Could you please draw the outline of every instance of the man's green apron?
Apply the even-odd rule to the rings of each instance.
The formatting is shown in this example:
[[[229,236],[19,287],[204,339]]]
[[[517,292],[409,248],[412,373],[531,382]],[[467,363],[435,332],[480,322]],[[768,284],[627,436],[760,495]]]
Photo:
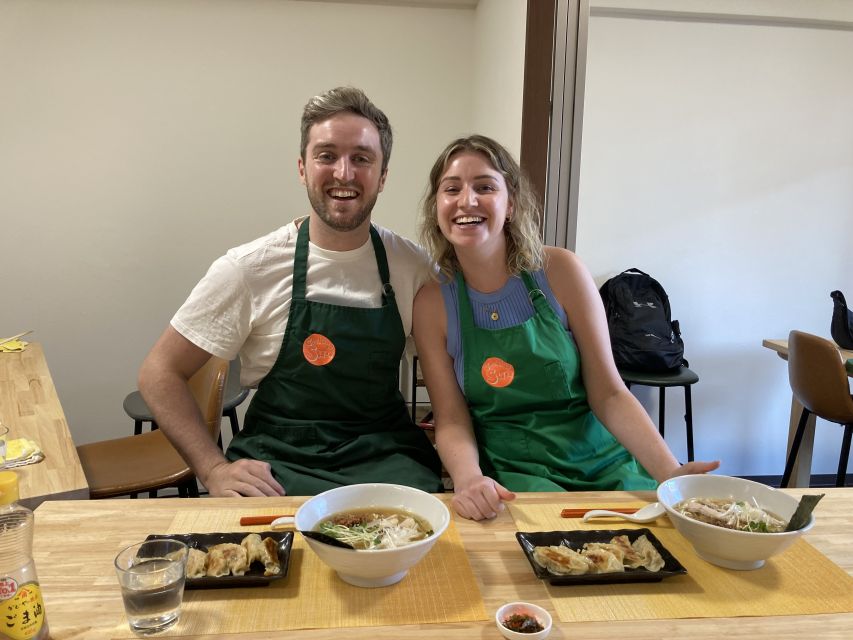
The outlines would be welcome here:
[[[463,277],[457,273],[457,284],[464,366],[464,391],[470,410],[480,453],[480,463],[484,473],[513,491],[622,490],[654,489],[657,484],[592,413],[582,381],[579,354],[576,346],[542,292],[528,273],[521,274],[534,308],[534,315],[522,324],[497,330],[481,329],[474,325],[472,308]]]
[[[361,482],[383,482],[404,484],[432,492],[442,491],[439,459],[424,432],[412,423],[399,389],[399,363],[406,341],[390,280],[385,250],[377,231],[371,225],[370,234],[383,287],[381,308],[360,308],[321,303],[305,299],[309,235],[307,218],[299,228],[294,262],[292,302],[279,356],[269,374],[262,380],[246,414],[244,429],[232,442],[227,453],[228,459],[250,458],[270,462],[274,476],[290,495],[312,495],[338,486]]]

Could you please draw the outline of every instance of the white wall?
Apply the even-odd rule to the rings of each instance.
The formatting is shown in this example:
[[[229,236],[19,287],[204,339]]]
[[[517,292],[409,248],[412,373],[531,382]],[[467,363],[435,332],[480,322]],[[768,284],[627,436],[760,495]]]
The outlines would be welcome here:
[[[599,282],[628,267],[640,267],[659,279],[670,295],[674,318],[680,320],[690,365],[701,377],[694,391],[694,428],[697,458],[723,460],[722,472],[734,474],[782,474],[791,397],[785,362],[760,345],[763,338],[785,338],[794,327],[828,337],[832,305],[828,293],[836,288],[853,293],[853,85],[849,71],[853,55],[853,30],[840,30],[593,16],[590,21],[577,250]],[[819,420],[813,473],[835,473],[842,429]],[[682,393],[672,390],[667,396],[667,438],[677,455],[685,459]],[[656,416],[657,392],[639,388],[637,394]],[[703,2],[703,9],[722,11],[731,3]],[[835,3],[815,3],[812,18],[822,18],[821,10]],[[746,3],[746,14],[768,3]]]
[[[32,338],[42,343],[76,443],[130,434],[132,424],[121,408],[122,399],[135,388],[138,365],[172,315],[213,259],[230,247],[253,238],[307,212],[307,201],[296,175],[301,108],[312,95],[342,83],[360,86],[389,116],[396,133],[388,184],[375,209],[375,220],[412,238],[418,205],[434,155],[450,138],[473,128],[475,12],[472,8],[433,8],[381,4],[248,0],[136,0],[120,2],[105,0],[4,0],[0,5],[0,209],[4,238],[0,259],[5,289],[0,314],[0,337],[35,328]]]
[[[500,142],[518,159],[520,155],[526,25],[526,2],[519,0],[480,0],[476,10],[475,29],[473,92],[473,121],[476,126],[476,132],[492,137]]]

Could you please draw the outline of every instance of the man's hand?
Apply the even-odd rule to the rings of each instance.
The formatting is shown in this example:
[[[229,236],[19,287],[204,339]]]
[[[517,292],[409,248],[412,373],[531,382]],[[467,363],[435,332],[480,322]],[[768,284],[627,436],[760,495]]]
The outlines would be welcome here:
[[[490,478],[480,475],[455,488],[455,494],[452,500],[452,504],[456,512],[463,517],[474,520],[492,519],[505,508],[503,502],[514,500],[515,494]]]
[[[247,459],[240,459],[234,462],[221,462],[212,467],[202,482],[212,497],[267,496],[281,496],[286,495],[286,491],[273,477],[268,463],[262,461]]]

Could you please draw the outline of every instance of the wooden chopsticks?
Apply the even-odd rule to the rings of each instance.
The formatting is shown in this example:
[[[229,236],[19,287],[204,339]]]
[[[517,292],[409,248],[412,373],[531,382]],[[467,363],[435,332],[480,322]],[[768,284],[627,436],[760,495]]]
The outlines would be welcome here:
[[[639,510],[636,508],[603,507],[595,507],[593,508],[569,508],[561,510],[561,517],[566,518],[581,518],[588,512],[597,509],[606,509],[606,510],[624,514],[632,514]]]
[[[270,524],[275,520],[282,517],[293,517],[293,514],[279,514],[281,515],[257,516],[245,516],[240,518],[240,526],[246,526],[263,525]]]

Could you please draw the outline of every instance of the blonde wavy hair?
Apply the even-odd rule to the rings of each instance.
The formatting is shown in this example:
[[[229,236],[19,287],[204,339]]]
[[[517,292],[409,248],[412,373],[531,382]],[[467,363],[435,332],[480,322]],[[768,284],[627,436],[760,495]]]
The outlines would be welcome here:
[[[535,271],[541,269],[544,263],[544,252],[540,229],[540,210],[529,181],[511,154],[501,144],[490,138],[479,134],[453,140],[441,153],[430,171],[428,188],[422,202],[419,232],[420,241],[438,265],[440,274],[451,279],[461,268],[453,246],[444,236],[439,228],[437,216],[437,194],[439,183],[449,163],[454,156],[463,152],[473,152],[483,154],[494,168],[503,176],[508,189],[509,201],[512,205],[512,214],[504,228],[507,246],[507,267],[510,274],[517,275],[523,271]]]

